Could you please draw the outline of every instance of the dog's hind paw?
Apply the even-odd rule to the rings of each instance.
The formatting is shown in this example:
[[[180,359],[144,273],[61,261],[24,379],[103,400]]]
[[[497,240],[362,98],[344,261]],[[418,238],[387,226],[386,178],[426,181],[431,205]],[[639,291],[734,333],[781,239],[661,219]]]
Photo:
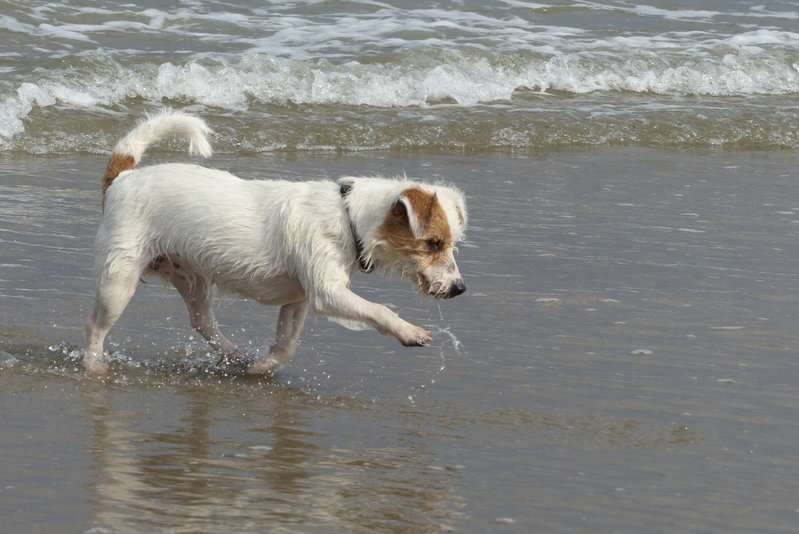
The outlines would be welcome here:
[[[109,368],[105,355],[94,352],[87,352],[84,355],[81,363],[86,371],[93,376],[98,376],[107,375]]]
[[[269,357],[263,357],[251,362],[251,364],[246,368],[245,373],[249,375],[271,375],[282,365],[275,358]]]
[[[256,358],[245,351],[240,349],[237,349],[232,352],[221,355],[217,362],[217,366],[222,367],[237,373],[245,373],[255,360]]]

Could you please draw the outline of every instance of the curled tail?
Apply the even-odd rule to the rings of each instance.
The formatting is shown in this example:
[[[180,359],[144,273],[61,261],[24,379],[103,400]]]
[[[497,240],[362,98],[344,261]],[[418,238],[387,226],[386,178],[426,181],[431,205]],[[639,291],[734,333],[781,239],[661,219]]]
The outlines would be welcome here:
[[[211,131],[202,119],[177,111],[165,110],[156,115],[148,117],[117,143],[112,152],[103,180],[103,195],[121,172],[133,169],[140,160],[143,154],[150,144],[167,136],[174,136],[184,138],[189,141],[189,153],[209,157],[212,152],[211,147],[206,137]]]

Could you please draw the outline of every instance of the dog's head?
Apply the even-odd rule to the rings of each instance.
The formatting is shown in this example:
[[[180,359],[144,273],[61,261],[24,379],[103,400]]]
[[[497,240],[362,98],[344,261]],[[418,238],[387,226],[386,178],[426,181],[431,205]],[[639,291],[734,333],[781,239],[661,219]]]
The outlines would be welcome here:
[[[454,257],[457,243],[462,239],[467,217],[463,195],[454,188],[438,185],[430,185],[405,181],[402,190],[393,193],[387,212],[371,234],[371,243],[367,243],[368,259],[376,268],[389,272],[395,272],[417,284],[422,294],[438,298],[452,298],[465,292],[466,288]]]

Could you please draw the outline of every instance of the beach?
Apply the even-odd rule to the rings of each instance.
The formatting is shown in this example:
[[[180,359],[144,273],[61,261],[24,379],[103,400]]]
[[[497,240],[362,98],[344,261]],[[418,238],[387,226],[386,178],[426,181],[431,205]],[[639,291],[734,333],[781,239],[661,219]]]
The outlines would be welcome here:
[[[4,532],[126,533],[131,532],[664,533],[795,532],[799,511],[798,264],[799,202],[795,193],[799,158],[796,3],[779,1],[756,7],[745,2],[495,1],[480,4],[316,3],[190,0],[173,5],[10,2],[0,11],[0,207],[0,511]],[[409,349],[375,331],[350,331],[318,314],[309,316],[295,358],[272,377],[247,377],[221,371],[206,343],[191,328],[182,298],[158,279],[145,279],[109,337],[110,374],[91,378],[80,365],[84,323],[93,301],[93,242],[101,214],[101,180],[112,146],[142,118],[167,107],[202,116],[212,129],[213,158],[191,158],[180,140],[168,140],[150,148],[140,165],[185,161],[227,170],[245,179],[336,179],[342,176],[400,176],[452,184],[465,193],[470,221],[456,258],[468,292],[448,301],[422,299],[413,285],[374,274],[356,273],[352,290],[434,333],[430,346]],[[223,332],[244,349],[263,354],[273,341],[277,309],[219,294],[215,310]]]

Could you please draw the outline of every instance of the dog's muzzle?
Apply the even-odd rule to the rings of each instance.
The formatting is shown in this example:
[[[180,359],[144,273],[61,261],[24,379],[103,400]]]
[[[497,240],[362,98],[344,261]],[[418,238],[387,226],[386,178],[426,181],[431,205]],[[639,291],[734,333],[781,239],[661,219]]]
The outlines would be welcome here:
[[[443,298],[452,298],[462,294],[466,291],[466,287],[462,279],[458,279],[450,286],[449,290]]]
[[[459,278],[453,281],[447,286],[446,283],[438,282],[431,283],[429,279],[423,275],[419,273],[419,283],[422,294],[430,296],[437,299],[447,299],[455,297],[462,294],[466,291],[466,287],[462,279]]]

